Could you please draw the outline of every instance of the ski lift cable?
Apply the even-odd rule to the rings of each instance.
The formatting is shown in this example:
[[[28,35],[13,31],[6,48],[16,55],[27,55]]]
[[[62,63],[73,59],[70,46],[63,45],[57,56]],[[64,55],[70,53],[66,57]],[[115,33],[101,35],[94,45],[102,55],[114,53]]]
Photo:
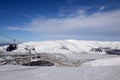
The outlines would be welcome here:
[[[0,36],[1,35],[13,41],[15,43],[10,44],[12,43],[6,42],[9,44],[7,48],[6,47],[6,51],[12,51],[17,49],[17,46],[15,42],[15,39],[12,38],[0,32]],[[6,43],[5,40],[4,42]],[[3,42],[3,41],[2,40],[2,42]]]
[[[0,32],[0,36],[1,35],[9,39],[10,41],[11,39],[14,43],[12,45],[18,45],[16,43],[16,40],[9,36],[5,34]],[[10,42],[6,41],[0,40],[0,42],[6,42],[4,43],[10,44]],[[17,41],[18,44],[21,43]],[[26,46],[26,45],[25,44],[25,46]],[[17,47],[18,47],[19,46],[17,46]],[[10,45],[9,45],[9,46],[10,46]]]
[[[9,39],[13,39],[12,40],[14,39],[0,32],[0,36],[1,35]]]
[[[14,43],[15,46],[16,44],[16,40],[9,36],[5,34],[0,32],[0,36],[1,35],[13,41]],[[0,42],[6,42],[4,43],[10,44],[10,43],[6,41],[0,40]],[[19,43],[19,42],[18,41],[18,43]],[[12,45],[13,45],[13,44],[12,43]],[[25,44],[25,46],[26,46],[26,45]]]
[[[13,38],[7,35],[0,32],[0,36],[1,35],[11,40],[15,43],[16,40]]]
[[[19,43],[24,42],[26,41],[16,40],[16,39],[9,36],[1,32],[0,31],[0,35],[5,37],[10,40],[13,41],[14,44],[18,44]],[[5,41],[8,43],[11,43],[9,42]]]
[[[0,44],[1,42],[4,43],[10,44],[6,41],[0,40]]]

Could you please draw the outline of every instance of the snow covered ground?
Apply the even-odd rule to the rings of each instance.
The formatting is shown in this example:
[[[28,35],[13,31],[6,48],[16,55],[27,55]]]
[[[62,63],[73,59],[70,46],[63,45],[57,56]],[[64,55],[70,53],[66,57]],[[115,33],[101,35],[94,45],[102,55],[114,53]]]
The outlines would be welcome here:
[[[120,67],[120,57],[114,57],[116,58],[111,58],[101,59],[89,62],[84,64],[85,65],[98,66],[114,66],[119,65]]]
[[[91,48],[108,47],[115,49],[115,48],[120,49],[120,42],[110,42],[92,41],[87,41],[69,40],[59,40],[57,41],[52,41],[34,42],[28,42],[18,45],[18,49],[14,51],[8,53],[4,51],[1,51],[2,52],[0,53],[4,52],[8,54],[25,54],[28,52],[23,48],[30,46],[34,47],[35,49],[35,53],[34,51],[31,53],[36,54],[36,53],[43,54],[47,54],[51,60],[60,62],[63,65],[47,66],[33,66],[27,67],[29,66],[11,65],[0,65],[0,80],[119,80],[120,78],[120,55],[111,55],[107,54],[104,52],[90,52],[90,50]],[[2,50],[3,49],[1,47],[0,50]]]
[[[0,66],[0,80],[119,80],[120,78],[120,68],[119,64],[113,64],[115,65],[110,66],[112,65],[102,66],[94,66],[88,65],[90,66],[86,65],[88,66],[85,65],[77,67],[60,67],[56,66],[46,67],[39,66],[41,67],[36,66],[32,67],[23,66],[13,65],[6,65]]]

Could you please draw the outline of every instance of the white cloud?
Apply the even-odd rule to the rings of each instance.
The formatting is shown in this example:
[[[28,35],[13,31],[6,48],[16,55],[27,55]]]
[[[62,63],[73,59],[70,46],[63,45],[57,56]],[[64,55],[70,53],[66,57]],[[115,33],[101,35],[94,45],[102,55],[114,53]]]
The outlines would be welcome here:
[[[59,40],[72,39],[85,40],[112,40],[110,41],[116,40],[114,41],[120,40],[120,39],[119,35],[110,36],[102,35],[97,34],[99,35],[96,34],[92,35],[94,34],[90,35],[92,34],[45,34],[40,36],[43,38],[41,39],[46,40]]]
[[[7,26],[7,30],[20,30],[27,31],[28,30],[29,32],[29,29],[25,28],[21,28],[13,26]]]
[[[103,6],[99,8],[101,9],[99,10],[102,10],[106,8]]]
[[[20,27],[7,27],[7,29],[12,30],[21,30],[35,32],[40,33],[44,35],[45,34],[74,34],[72,33],[77,34],[103,34],[101,35],[108,34],[120,34],[120,10],[111,11],[102,13],[98,12],[100,13],[95,13],[91,15],[86,15],[85,11],[81,10],[74,14],[78,14],[76,16],[63,18],[41,18],[39,17],[35,18],[30,22],[25,24],[22,28]]]

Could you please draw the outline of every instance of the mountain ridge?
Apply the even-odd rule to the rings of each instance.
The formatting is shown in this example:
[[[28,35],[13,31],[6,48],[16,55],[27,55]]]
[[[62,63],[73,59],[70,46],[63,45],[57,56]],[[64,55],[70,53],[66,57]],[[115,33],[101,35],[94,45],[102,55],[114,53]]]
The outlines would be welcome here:
[[[34,42],[36,41],[32,42],[34,41],[30,42],[25,42],[21,44],[18,45],[18,49],[13,52],[24,52],[24,51],[26,52],[24,48],[28,46],[30,46],[34,47],[37,53],[60,53],[64,54],[75,53],[80,53],[84,52],[89,53],[91,48],[97,48],[101,47],[104,48],[109,47],[114,49],[116,48],[120,49],[120,42],[116,41],[118,42],[104,41],[92,41],[76,40],[57,40],[53,41],[48,41]]]

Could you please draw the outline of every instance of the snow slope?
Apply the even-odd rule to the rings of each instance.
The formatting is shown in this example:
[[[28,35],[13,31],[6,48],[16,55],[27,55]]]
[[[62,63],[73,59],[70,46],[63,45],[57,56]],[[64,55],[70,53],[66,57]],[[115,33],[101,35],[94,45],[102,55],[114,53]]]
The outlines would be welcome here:
[[[0,80],[119,80],[120,78],[120,57],[115,57],[117,58],[109,58],[98,60],[93,61],[86,63],[81,66],[77,67],[69,67],[61,66],[63,67],[55,66],[47,67],[39,66],[41,67],[37,66],[33,66],[31,67],[27,66],[11,65],[4,65],[0,66]],[[94,55],[96,54],[92,54],[90,55]]]
[[[72,40],[57,40],[55,41],[50,41],[34,42],[26,42],[22,44],[18,45],[18,49],[14,51],[13,50],[13,54],[15,52],[19,53],[18,52],[22,54],[23,52],[23,54],[27,52],[26,51],[24,48],[30,46],[34,47],[35,48],[37,53],[56,53],[65,54],[80,53],[90,53],[90,49],[92,48],[107,47],[114,48],[112,49],[116,48],[120,49],[120,42],[115,42],[99,41],[88,41]],[[105,52],[101,53],[99,54],[105,54],[103,53]]]
[[[49,67],[28,67],[24,66],[10,65],[3,65],[5,66],[0,66],[0,80],[119,80],[120,78],[120,66],[111,66],[91,67],[93,66],[89,67],[55,67],[57,66]]]
[[[120,57],[116,57],[114,58],[109,58],[101,59],[89,62],[84,64],[84,65],[97,66],[114,66],[119,65],[120,67]]]
[[[98,53],[94,54],[94,52],[90,52],[88,51],[92,48],[107,47],[116,48],[120,49],[120,42],[110,42],[92,41],[88,41],[70,40],[60,40],[56,41],[52,41],[34,42],[28,42],[18,45],[18,49],[12,52],[9,53],[12,54],[25,54],[29,51],[27,51],[23,48],[34,47],[36,52],[33,51],[32,53],[35,54],[37,53],[47,55],[51,60],[61,64],[64,66],[33,66],[28,67],[30,66],[11,65],[0,65],[0,80],[119,80],[120,78],[120,56],[118,55],[110,55],[103,53],[105,55],[99,55],[100,53]],[[87,54],[87,53],[91,53],[92,54]],[[65,65],[69,65],[70,66],[65,66]],[[0,48],[1,50],[3,49],[1,48]],[[74,65],[76,66],[73,66]]]

